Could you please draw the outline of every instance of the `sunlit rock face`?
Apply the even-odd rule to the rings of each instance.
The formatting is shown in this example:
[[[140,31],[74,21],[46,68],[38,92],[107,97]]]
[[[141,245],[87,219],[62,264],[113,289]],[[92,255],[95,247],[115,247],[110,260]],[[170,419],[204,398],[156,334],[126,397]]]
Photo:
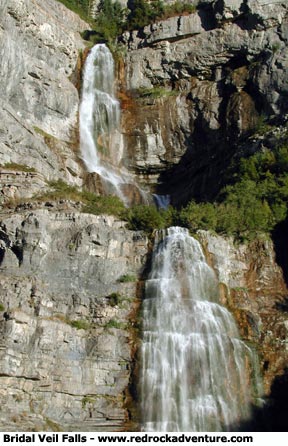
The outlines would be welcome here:
[[[199,237],[209,262],[213,267],[221,284],[220,301],[232,311],[243,339],[255,345],[260,355],[260,370],[263,377],[264,394],[269,397],[267,413],[264,408],[255,412],[256,423],[253,427],[259,430],[275,430],[284,428],[284,422],[282,412],[284,407],[279,390],[279,381],[285,388],[286,370],[288,358],[287,345],[287,283],[284,279],[287,275],[287,263],[282,254],[286,241],[282,238],[274,237],[274,243],[270,240],[264,239],[235,246],[232,239],[209,234],[208,232],[200,231]],[[283,374],[283,378],[278,378]],[[260,426],[256,424],[260,422]]]
[[[77,88],[72,84],[77,68],[79,54],[85,47],[79,33],[89,26],[60,3],[53,1],[3,0],[0,7],[1,30],[0,35],[0,52],[2,61],[0,71],[1,80],[0,91],[0,165],[0,183],[1,195],[4,200],[32,195],[38,189],[43,189],[46,181],[60,178],[71,183],[80,185],[82,181],[81,176],[82,169],[76,154],[79,98]],[[31,191],[25,182],[25,178],[18,175],[15,182],[16,173],[10,179],[1,171],[6,163],[25,165],[35,169],[37,175],[30,175]],[[17,172],[17,166],[13,171]]]
[[[152,266],[149,262],[152,244],[142,233],[127,230],[124,223],[112,217],[79,214],[82,204],[63,199],[60,203],[42,202],[21,204],[14,213],[12,209],[2,211],[0,231],[0,323],[1,339],[0,426],[3,431],[48,430],[110,430],[131,429],[131,418],[139,424],[133,425],[134,430],[141,429],[141,422],[135,415],[138,375],[137,346],[139,351],[139,299]],[[251,153],[273,142],[252,135],[248,144],[246,139],[261,114],[278,117],[287,113],[287,6],[283,3],[262,1],[202,1],[197,13],[156,23],[139,32],[123,35],[122,42],[126,48],[124,60],[117,61],[118,82],[114,92],[121,105],[122,117],[119,122],[123,140],[123,165],[142,184],[163,195],[159,202],[177,204],[192,198],[213,197],[221,185],[222,175],[234,152]],[[78,125],[80,70],[87,52],[79,34],[87,25],[61,4],[52,0],[3,0],[0,7],[0,52],[2,56],[0,94],[0,177],[1,201],[26,197],[45,191],[49,180],[63,179],[71,184],[82,185],[84,181],[90,190],[105,193],[99,173],[86,173],[79,146]],[[199,233],[206,260],[200,257],[220,287],[217,303],[231,312],[237,322],[240,335],[245,342],[252,342],[259,354],[259,367],[264,379],[264,391],[278,410],[278,420],[285,414],[285,368],[287,364],[287,291],[280,266],[287,266],[287,239],[280,237],[275,248],[268,240],[234,245],[232,239]],[[121,186],[131,202],[141,202],[141,195],[135,184],[127,182]],[[267,416],[261,430],[270,428],[272,417]],[[190,296],[188,284],[183,282],[184,296]],[[19,170],[16,164],[31,167],[32,171]],[[7,163],[15,163],[14,168],[2,167]],[[148,291],[154,278],[149,277],[147,284]],[[146,417],[145,426],[154,429]],[[232,364],[236,357],[227,352]],[[239,346],[238,334],[232,337]],[[213,307],[213,299],[205,307]]]
[[[148,241],[142,234],[125,229],[124,223],[112,217],[94,216],[68,211],[50,212],[46,209],[2,217],[0,250],[1,288],[0,294],[1,310],[0,316],[1,348],[0,360],[2,373],[0,388],[1,399],[0,424],[1,430],[21,431],[30,430],[108,431],[121,429],[130,418],[125,400],[129,397],[128,387],[133,359],[133,346],[135,342],[133,335],[133,314],[137,307],[137,287],[136,278],[142,271],[145,265]],[[133,278],[125,282],[124,278],[130,274]]]

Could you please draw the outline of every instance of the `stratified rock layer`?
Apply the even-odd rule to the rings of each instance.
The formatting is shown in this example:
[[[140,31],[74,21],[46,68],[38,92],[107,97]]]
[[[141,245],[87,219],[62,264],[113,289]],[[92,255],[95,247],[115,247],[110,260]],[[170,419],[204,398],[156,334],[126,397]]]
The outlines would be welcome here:
[[[127,98],[123,102],[123,126],[128,149],[130,167],[135,170],[143,181],[148,181],[161,193],[170,193],[175,204],[184,203],[192,197],[199,199],[213,198],[221,186],[221,178],[233,153],[237,151],[238,140],[254,132],[261,117],[282,116],[287,113],[287,80],[288,61],[287,38],[288,8],[286,4],[272,1],[204,1],[200,1],[196,13],[171,18],[146,27],[142,30],[123,34],[123,43],[126,47],[125,70],[120,79]]]
[[[87,431],[119,429],[129,418],[125,404],[133,357],[133,312],[137,306],[136,277],[144,267],[147,250],[147,239],[139,233],[126,230],[123,223],[112,217],[94,216],[69,212],[52,213],[47,210],[38,210],[28,213],[9,216],[1,221],[1,287],[0,296],[1,308],[0,397],[1,403],[0,430],[76,430]]]
[[[3,213],[0,228],[0,335],[0,429],[4,431],[47,430],[93,431],[126,429],[130,416],[129,381],[138,379],[131,375],[137,342],[136,319],[139,285],[134,279],[141,277],[147,263],[148,241],[143,234],[127,230],[124,223],[112,217],[79,214],[80,204],[62,202],[58,207],[49,202],[43,203],[26,204],[7,214]],[[141,32],[126,33],[122,40],[127,52],[119,77],[123,114],[123,130],[127,146],[126,164],[145,183],[163,193],[172,193],[172,202],[180,204],[194,197],[212,197],[220,187],[222,174],[237,149],[243,154],[253,152],[267,142],[262,138],[257,142],[245,139],[255,128],[261,114],[280,116],[287,114],[287,48],[288,38],[287,5],[277,1],[201,0],[195,14],[170,18],[147,27]],[[0,181],[1,199],[5,201],[33,195],[46,189],[48,180],[61,178],[72,184],[81,185],[83,173],[77,150],[78,92],[73,83],[79,73],[79,55],[85,47],[78,32],[89,27],[60,3],[50,0],[2,0],[0,8],[0,76]],[[234,313],[244,339],[253,343],[259,355],[266,396],[287,365],[287,292],[280,267],[276,264],[272,243],[267,241],[234,246],[232,240],[201,233],[200,238],[222,284],[222,300]]]
[[[263,396],[268,396],[272,399],[267,404],[279,404],[273,392],[275,377],[284,373],[287,367],[288,359],[288,343],[287,292],[287,285],[284,280],[282,268],[277,263],[275,259],[275,251],[272,241],[266,238],[248,243],[235,245],[232,238],[228,238],[212,235],[204,231],[199,231],[198,235],[205,249],[208,260],[215,270],[219,280],[221,289],[222,301],[233,313],[237,321],[243,339],[252,345],[259,356],[259,369],[260,375],[263,380]],[[268,411],[265,421],[268,425],[262,425],[260,430],[269,430],[269,423],[274,424],[273,413]],[[254,428],[259,429],[257,423]]]
[[[44,2],[28,0],[2,0],[0,8],[0,50],[1,60],[0,75],[1,79],[0,92],[0,165],[1,169],[0,186],[2,199],[20,198],[22,196],[31,196],[39,186],[43,188],[47,180],[62,178],[72,183],[81,184],[81,169],[74,147],[77,137],[78,104],[79,100],[77,89],[69,79],[73,78],[80,51],[85,47],[79,33],[89,26],[76,15],[68,10],[60,3],[50,0]],[[42,177],[35,178],[30,176],[31,191],[24,181],[22,187],[2,173],[3,165],[11,163],[33,167]],[[17,172],[17,165],[13,171]]]

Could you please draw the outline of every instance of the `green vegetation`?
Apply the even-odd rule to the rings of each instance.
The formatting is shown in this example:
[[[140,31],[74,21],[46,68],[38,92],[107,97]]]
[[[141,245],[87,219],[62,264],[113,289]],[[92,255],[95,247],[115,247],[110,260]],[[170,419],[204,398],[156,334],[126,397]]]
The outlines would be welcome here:
[[[96,215],[104,214],[113,215],[120,217],[124,216],[126,210],[124,205],[118,197],[114,196],[98,196],[88,191],[80,191],[77,187],[69,185],[62,180],[48,182],[51,190],[33,197],[33,200],[42,201],[57,201],[63,199],[69,200],[77,202],[82,202],[82,212],[89,213]]]
[[[5,308],[3,304],[1,302],[0,305],[0,312],[6,311],[5,310]]]
[[[244,287],[233,287],[235,288],[230,288],[233,290],[237,292],[243,292],[247,293],[249,291],[248,288]]]
[[[117,280],[121,283],[136,282],[137,280],[136,276],[131,274],[127,274],[123,275]]]
[[[27,166],[28,165],[16,164],[18,163],[9,162],[11,163],[7,163],[2,166],[1,167],[8,170],[13,170],[25,172],[36,172],[35,168]]]
[[[275,53],[281,48],[281,46],[280,42],[273,44],[271,50],[272,48],[272,52]]]
[[[59,0],[60,2],[80,16],[83,20],[89,20],[89,17],[91,5],[91,0]]]
[[[82,209],[83,212],[90,213],[95,215],[106,214],[110,215],[114,215],[121,218],[125,216],[126,209],[122,201],[118,197],[114,196],[96,196],[95,194],[85,191],[81,192],[82,200],[86,203]]]
[[[190,3],[186,2],[182,2],[176,1],[175,3],[168,5],[165,6],[163,15],[162,15],[161,19],[168,18],[176,15],[180,15],[191,14],[195,12],[197,8],[195,4]]]
[[[163,16],[165,9],[163,3],[159,0],[148,2],[144,0],[128,0],[127,4],[129,11],[127,18],[127,29],[131,30],[143,28],[145,26],[154,22]]]
[[[174,220],[174,215],[177,212],[171,208],[167,210],[157,210],[155,206],[140,205],[136,205],[131,208],[126,210],[125,218],[129,224],[129,228],[135,230],[142,230],[149,234],[156,228],[161,229],[165,228],[172,225]]]
[[[109,306],[113,307],[117,306],[120,308],[126,308],[133,299],[132,297],[124,296],[117,292],[113,292],[115,293],[112,293],[108,296],[105,298],[108,299]],[[135,281],[137,280],[136,277],[132,276],[134,282]]]
[[[119,293],[113,292],[115,293],[111,293],[107,298],[109,301],[109,305],[113,307],[119,305],[122,301],[123,300],[120,294],[121,293]]]
[[[221,234],[231,235],[239,239],[251,240],[261,233],[270,233],[277,224],[285,220],[288,215],[288,139],[280,141],[273,150],[265,149],[250,156],[239,160],[229,168],[226,183],[213,203],[192,201],[180,210],[171,209],[158,211],[155,207],[140,205],[127,210],[125,217],[129,224],[129,228],[136,230],[142,230],[151,234],[155,228],[159,229],[174,225],[178,225],[186,227],[193,233],[200,229],[211,230]]]
[[[100,0],[97,10],[97,16],[93,26],[94,32],[90,34],[90,39],[94,43],[107,42],[105,43],[111,44],[125,29],[125,11],[121,5],[118,1],[108,0]]]
[[[87,396],[83,397],[82,402],[82,408],[85,409],[86,405],[89,404],[94,404],[97,398],[96,395],[95,396],[91,397],[93,396]]]
[[[145,231],[149,235],[156,229],[160,229],[175,225],[186,226],[191,232],[195,232],[199,229],[212,230],[221,234],[231,235],[239,239],[253,239],[260,233],[270,233],[276,225],[287,218],[288,212],[288,137],[277,140],[277,145],[273,150],[266,148],[248,157],[242,158],[235,162],[228,170],[226,185],[220,192],[213,203],[206,202],[198,203],[192,201],[179,211],[170,207],[166,210],[157,210],[154,206],[136,205],[128,210],[117,196],[99,196],[87,191],[80,191],[75,187],[67,184],[61,180],[49,183],[51,190],[43,194],[35,196],[32,200],[55,201],[64,199],[82,203],[82,211],[88,213],[99,215],[103,214],[114,215],[127,221],[129,229]],[[119,282],[128,282],[137,280],[134,276],[126,275],[120,278]],[[118,303],[116,293],[111,299],[112,305]],[[267,127],[270,132],[269,124],[263,123]]]
[[[106,323],[105,328],[110,329],[108,328],[125,329],[127,328],[127,323],[117,321],[113,319],[112,319]]]
[[[46,132],[42,129],[36,126],[32,127],[34,128],[34,131],[45,138],[54,138],[53,136]]]
[[[172,16],[192,13],[196,10],[196,6],[190,3],[184,3],[177,1],[173,4],[169,5],[165,5],[163,1],[159,0],[153,0],[148,2],[147,0],[128,0],[127,9],[122,7],[120,2],[111,0],[100,0],[97,9],[97,15],[95,19],[91,19],[91,12],[92,0],[59,0],[67,7],[75,12],[82,18],[90,23],[92,30],[86,31],[82,35],[85,40],[89,40],[94,43],[106,42],[109,46],[113,46],[113,42],[126,30],[140,29],[159,20],[165,19]]]
[[[246,158],[241,158],[238,164],[232,170],[234,181],[222,189],[216,203],[201,203],[197,204],[193,202],[180,211],[179,216],[180,224],[187,226],[192,231],[199,229],[211,229],[221,233],[249,239],[254,238],[258,232],[269,233],[279,223],[287,218],[288,204],[288,144],[280,145],[273,150],[266,149]]]
[[[92,324],[86,320],[70,320],[66,315],[62,314],[54,314],[53,316],[48,318],[48,319],[60,321],[63,323],[67,324],[74,328],[79,329],[88,330],[92,328]]]
[[[51,418],[46,417],[45,420],[45,422],[48,428],[53,432],[61,432],[62,430],[60,426],[55,422],[50,419]]]
[[[128,5],[129,13],[127,19],[127,29],[131,30],[135,29],[139,29],[144,27],[159,20],[163,20],[176,15],[180,15],[192,13],[196,11],[196,6],[190,3],[184,3],[177,1],[170,5],[166,5],[160,0],[148,2],[144,0],[129,0]]]
[[[42,129],[36,126],[34,126],[34,130],[35,132],[43,137],[45,143],[53,150],[57,145],[60,141],[57,138],[50,134],[46,132]]]
[[[83,200],[82,196],[82,192],[78,190],[75,186],[71,186],[66,183],[62,180],[52,181],[48,183],[50,190],[46,192],[39,194],[35,195],[31,200],[42,201],[56,201],[62,199],[66,199],[76,201],[81,201]]]
[[[87,330],[91,328],[91,324],[88,321],[84,320],[72,320],[74,321],[69,321],[69,324],[74,328],[78,329]]]
[[[254,130],[254,133],[259,135],[263,135],[272,130],[273,126],[271,126],[268,122],[267,117],[264,115],[260,115],[258,119],[258,121]]]

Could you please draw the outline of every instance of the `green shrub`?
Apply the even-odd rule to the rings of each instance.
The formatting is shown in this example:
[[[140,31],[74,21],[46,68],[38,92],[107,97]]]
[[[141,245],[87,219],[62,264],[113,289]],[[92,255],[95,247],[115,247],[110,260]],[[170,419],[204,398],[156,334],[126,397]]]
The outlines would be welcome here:
[[[73,320],[75,321],[70,321],[69,324],[74,328],[78,329],[78,330],[82,329],[83,330],[87,330],[91,328],[91,325],[88,321],[84,320]]]
[[[199,229],[208,229],[215,230],[217,223],[217,208],[214,204],[208,203],[202,203],[198,204],[193,201],[180,211],[179,216],[179,223],[184,226],[189,228],[193,232]]]
[[[266,149],[249,157],[240,159],[237,166],[233,166],[230,176],[233,182],[222,189],[215,203],[199,203],[191,202],[179,212],[179,222],[193,231],[200,229],[207,229],[214,230],[219,233],[231,235],[242,238],[252,239],[260,232],[269,233],[279,223],[287,218],[288,214],[288,144],[281,144],[273,150]]]
[[[126,274],[124,275],[123,275],[117,280],[121,283],[135,282],[137,281],[137,277],[134,275],[130,274]]]
[[[82,408],[85,409],[85,407],[89,404],[94,404],[97,399],[96,396],[86,396],[82,398]]]
[[[126,209],[123,203],[119,197],[113,196],[97,196],[94,194],[83,190],[82,195],[82,199],[85,203],[82,209],[82,211],[86,213],[90,213],[96,215],[104,214],[113,215],[120,217],[125,217]]]
[[[115,41],[116,37],[120,35],[124,31],[125,27],[125,12],[121,5],[118,1],[106,0],[100,0],[98,7],[98,14],[96,18],[94,27],[95,33],[92,39],[94,43],[105,42],[111,42]]]
[[[41,194],[35,195],[32,199],[39,201],[56,201],[62,199],[64,199],[83,203],[82,212],[89,213],[96,215],[104,214],[113,215],[120,217],[125,217],[126,209],[121,200],[115,196],[100,196],[88,191],[80,191],[76,186],[72,186],[66,183],[62,179],[57,181],[53,181],[48,183],[51,189],[51,190]]]
[[[184,3],[177,1],[176,2],[170,5],[165,6],[163,14],[161,18],[168,18],[172,16],[186,14],[190,14],[195,12],[197,8],[195,4],[189,3]]]
[[[120,304],[122,300],[120,293],[115,293],[117,292],[113,293],[112,293],[108,296],[107,297],[109,300],[109,305],[113,306],[112,307],[116,306]]]
[[[121,329],[125,329],[127,328],[127,324],[122,322],[120,322],[112,319],[105,324],[105,328],[112,328]]]
[[[35,168],[27,166],[27,165],[18,164],[18,163],[11,162],[3,165],[3,167],[4,169],[20,171],[27,172],[36,172]]]
[[[185,3],[178,1],[170,5],[166,5],[161,1],[159,0],[147,2],[146,0],[129,0],[127,5],[129,10],[127,21],[127,27],[129,30],[138,29],[142,28],[148,25],[153,23],[158,20],[163,20],[176,15],[188,14],[192,13],[196,11],[196,5],[187,2]]]
[[[67,199],[75,201],[82,201],[82,192],[77,189],[77,187],[69,185],[62,180],[57,181],[52,181],[48,183],[51,190],[43,193],[34,195],[32,199],[39,201],[56,201],[60,199]]]
[[[160,229],[168,227],[173,223],[174,215],[174,211],[171,207],[167,210],[159,210],[154,206],[140,205],[136,205],[126,211],[125,219],[129,222],[129,228],[135,230],[142,230],[149,234],[153,232],[154,229]]]
[[[263,135],[272,129],[272,127],[268,122],[268,118],[264,115],[260,115],[257,121],[254,131],[256,133],[259,135]]]
[[[1,312],[5,311],[5,308],[3,304],[1,302],[0,305],[0,310]]]
[[[57,0],[66,6],[67,8],[71,10],[77,14],[84,20],[88,21],[89,19],[90,9],[89,11],[90,5],[90,0]]]

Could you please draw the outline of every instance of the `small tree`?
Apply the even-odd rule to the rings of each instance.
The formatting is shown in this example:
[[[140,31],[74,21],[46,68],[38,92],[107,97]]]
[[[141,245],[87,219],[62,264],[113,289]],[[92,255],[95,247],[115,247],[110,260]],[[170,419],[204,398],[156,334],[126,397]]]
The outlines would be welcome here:
[[[137,29],[142,28],[147,25],[154,22],[157,18],[161,17],[164,13],[165,8],[161,0],[157,0],[150,3],[144,0],[129,0],[127,5],[130,12],[129,13],[127,19],[127,25],[128,29]]]
[[[98,7],[98,14],[95,21],[95,29],[97,33],[97,39],[98,41],[102,40],[106,42],[111,42],[115,40],[117,36],[123,32],[124,26],[124,22],[125,12],[121,5],[118,1],[113,2],[112,0],[100,0]]]

